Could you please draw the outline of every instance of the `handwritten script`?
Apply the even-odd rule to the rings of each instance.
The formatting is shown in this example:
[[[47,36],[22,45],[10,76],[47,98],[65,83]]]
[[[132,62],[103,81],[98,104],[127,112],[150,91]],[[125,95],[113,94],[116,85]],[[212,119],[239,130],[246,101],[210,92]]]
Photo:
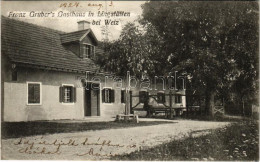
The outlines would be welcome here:
[[[41,138],[29,139],[25,138],[21,138],[13,143],[18,149],[18,152],[23,154],[52,155],[58,155],[62,154],[64,150],[68,151],[68,149],[72,149],[74,150],[70,152],[75,152],[76,149],[78,151],[72,155],[79,156],[92,156],[107,157],[116,156],[117,154],[118,153],[113,153],[113,150],[117,150],[121,148],[124,149],[134,149],[138,146],[136,144],[126,145],[128,144],[113,143],[111,140],[98,138],[97,140],[93,140],[91,141],[88,137],[80,139],[75,138],[63,139],[56,139],[51,141],[43,138],[42,136]]]
[[[83,6],[78,2],[71,2],[69,3],[61,3],[59,6],[59,7],[64,8],[69,8],[76,7],[74,8],[81,7]],[[101,3],[88,3],[87,6],[90,7],[97,7],[99,11],[102,7],[103,9],[103,4]],[[113,1],[109,1],[111,2],[107,5],[109,6],[113,6]]]

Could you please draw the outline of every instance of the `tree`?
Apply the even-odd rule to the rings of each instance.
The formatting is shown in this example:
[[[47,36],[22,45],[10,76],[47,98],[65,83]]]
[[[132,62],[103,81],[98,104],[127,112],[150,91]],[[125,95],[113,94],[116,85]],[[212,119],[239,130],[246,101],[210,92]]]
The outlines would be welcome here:
[[[104,49],[107,54],[106,61],[101,61],[104,69],[107,71],[112,71],[118,75],[122,76],[126,75],[127,71],[130,71],[132,75],[135,75],[136,77],[140,77],[145,74],[151,76],[158,72],[158,68],[155,67],[162,62],[158,61],[161,51],[160,43],[157,42],[161,39],[157,32],[152,27],[148,25],[144,26],[138,26],[133,23],[129,23],[124,26],[119,39],[111,42],[104,42]]]
[[[143,5],[143,17],[144,21],[151,23],[159,33],[163,40],[163,49],[164,58],[168,57],[168,66],[165,66],[166,69],[173,69],[189,73],[193,87],[199,92],[204,94],[205,98],[206,110],[209,115],[213,115],[214,99],[216,92],[228,93],[228,90],[238,84],[237,93],[241,93],[242,96],[249,95],[256,97],[258,76],[258,32],[259,27],[258,20],[258,2],[191,2],[151,1],[147,2]]]
[[[106,39],[106,41],[103,41],[103,48],[106,54],[105,56],[99,56],[96,62],[100,64],[102,68],[107,71],[111,71],[115,73],[120,76],[125,76],[129,70],[132,76],[133,75],[139,78],[145,75],[151,76],[159,72],[157,67],[155,66],[161,63],[160,59],[160,55],[161,51],[160,42],[161,38],[157,32],[152,26],[148,24],[141,26],[136,25],[133,23],[127,23],[124,27],[118,40],[110,42]],[[130,111],[130,104],[129,106],[130,96],[128,89],[125,96],[126,98],[126,107],[125,112],[127,116]]]

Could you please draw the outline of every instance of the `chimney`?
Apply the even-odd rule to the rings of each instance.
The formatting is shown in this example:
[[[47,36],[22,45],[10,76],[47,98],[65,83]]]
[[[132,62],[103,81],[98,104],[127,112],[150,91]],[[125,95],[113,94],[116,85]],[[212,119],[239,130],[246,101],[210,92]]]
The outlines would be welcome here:
[[[82,30],[90,29],[90,22],[85,20],[84,20],[77,22],[78,24],[78,29],[79,31]]]

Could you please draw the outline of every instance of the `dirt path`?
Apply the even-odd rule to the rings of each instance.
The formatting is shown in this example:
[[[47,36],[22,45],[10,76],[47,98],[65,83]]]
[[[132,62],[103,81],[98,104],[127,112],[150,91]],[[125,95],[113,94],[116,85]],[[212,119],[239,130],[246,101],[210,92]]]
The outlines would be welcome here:
[[[122,129],[117,129],[93,131],[74,133],[65,133],[31,137],[11,139],[2,140],[2,159],[15,159],[19,160],[26,159],[39,160],[41,159],[52,160],[108,160],[111,156],[128,153],[138,150],[156,146],[156,145],[176,139],[182,138],[190,132],[211,129],[215,129],[229,124],[225,122],[209,122],[203,121],[181,120],[175,120],[171,123],[152,126],[135,127]]]

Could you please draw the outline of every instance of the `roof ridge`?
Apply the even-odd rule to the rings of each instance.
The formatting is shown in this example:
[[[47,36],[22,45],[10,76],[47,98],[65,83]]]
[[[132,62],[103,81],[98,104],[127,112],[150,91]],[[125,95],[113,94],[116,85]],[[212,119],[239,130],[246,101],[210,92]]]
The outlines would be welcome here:
[[[55,29],[54,29],[47,27],[36,24],[30,23],[31,22],[27,22],[20,20],[6,17],[2,15],[1,14],[1,19],[4,18],[9,21],[11,21],[9,20],[13,21],[25,24],[29,24],[29,25],[45,29],[50,30],[51,30],[58,33],[59,34],[66,34],[67,32],[62,31]]]
[[[82,32],[87,31],[92,29],[84,29],[86,30],[82,30],[70,32],[63,33],[60,35],[63,35],[75,33],[80,32],[78,33]]]

